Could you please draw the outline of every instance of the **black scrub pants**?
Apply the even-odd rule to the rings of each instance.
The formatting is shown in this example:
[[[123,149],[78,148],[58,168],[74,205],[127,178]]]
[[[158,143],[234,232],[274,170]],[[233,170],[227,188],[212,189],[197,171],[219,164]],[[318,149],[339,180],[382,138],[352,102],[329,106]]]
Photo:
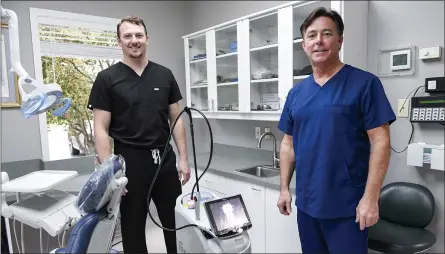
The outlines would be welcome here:
[[[148,192],[155,173],[159,164],[155,164],[152,155],[152,151],[148,149],[135,148],[120,144],[115,144],[114,153],[119,154],[123,156],[126,164],[126,175],[128,182],[126,187],[128,191],[122,198],[120,207],[121,219],[122,242],[124,253],[147,253],[146,236],[146,219],[150,220],[148,213]],[[167,228],[175,228],[175,208],[176,198],[182,193],[182,189],[176,166],[176,157],[173,150],[169,149],[168,155],[164,160],[161,170],[157,177],[151,195],[152,201],[156,206],[159,217],[158,223]],[[168,231],[163,231],[167,253],[177,253],[176,240],[176,232]],[[162,156],[162,149],[159,149],[160,158]],[[147,239],[148,243],[153,240]]]

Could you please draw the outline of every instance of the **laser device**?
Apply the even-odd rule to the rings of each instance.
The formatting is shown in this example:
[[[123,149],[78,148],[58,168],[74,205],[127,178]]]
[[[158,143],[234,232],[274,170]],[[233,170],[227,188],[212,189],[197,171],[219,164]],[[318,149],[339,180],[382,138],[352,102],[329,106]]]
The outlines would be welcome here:
[[[149,216],[156,225],[163,230],[176,232],[177,244],[177,249],[179,253],[251,253],[251,241],[248,231],[252,226],[249,215],[241,195],[237,195],[229,197],[220,197],[211,192],[205,191],[201,192],[199,186],[199,181],[206,172],[210,165],[213,153],[213,137],[211,127],[207,118],[201,111],[193,108],[186,107],[179,114],[174,123],[168,139],[165,145],[164,152],[153,181],[149,189],[149,205],[151,200],[151,194],[155,180],[161,168],[164,159],[171,150],[168,149],[170,140],[175,126],[180,116],[184,113],[188,114],[190,121],[191,140],[193,151],[194,164],[196,181],[191,193],[186,193],[179,196],[176,201],[175,212],[175,220],[177,228],[172,229],[163,227],[154,219],[149,210]],[[208,126],[210,135],[210,156],[207,165],[202,174],[198,178],[198,172],[196,160],[193,121],[191,112],[193,109],[202,115]]]

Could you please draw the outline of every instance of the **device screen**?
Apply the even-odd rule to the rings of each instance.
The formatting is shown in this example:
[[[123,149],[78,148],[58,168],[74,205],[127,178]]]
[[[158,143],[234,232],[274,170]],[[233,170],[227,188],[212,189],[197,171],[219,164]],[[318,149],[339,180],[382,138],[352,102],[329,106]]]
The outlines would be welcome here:
[[[445,100],[431,100],[429,101],[420,101],[421,104],[426,104],[441,103],[445,103]]]
[[[221,201],[213,202],[209,203],[208,205],[214,221],[213,221],[217,231],[219,232],[232,229],[238,227],[240,227],[250,222],[245,211],[240,197],[234,197],[236,198],[222,199]]]
[[[408,60],[406,54],[401,54],[403,55],[395,55],[393,58],[393,65],[395,66],[406,65]]]

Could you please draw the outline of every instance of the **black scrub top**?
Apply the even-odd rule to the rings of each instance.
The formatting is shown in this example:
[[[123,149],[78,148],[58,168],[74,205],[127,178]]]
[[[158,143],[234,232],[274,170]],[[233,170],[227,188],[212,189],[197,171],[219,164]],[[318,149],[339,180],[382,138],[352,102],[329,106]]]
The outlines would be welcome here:
[[[149,61],[141,76],[126,64],[119,62],[108,68],[98,73],[92,88],[87,107],[91,110],[95,108],[111,112],[111,120],[109,128],[109,134],[114,140],[116,144],[120,143],[136,147],[147,148],[163,148],[167,141],[170,132],[169,119],[169,105],[177,102],[183,98],[177,83],[171,70],[159,64]]]

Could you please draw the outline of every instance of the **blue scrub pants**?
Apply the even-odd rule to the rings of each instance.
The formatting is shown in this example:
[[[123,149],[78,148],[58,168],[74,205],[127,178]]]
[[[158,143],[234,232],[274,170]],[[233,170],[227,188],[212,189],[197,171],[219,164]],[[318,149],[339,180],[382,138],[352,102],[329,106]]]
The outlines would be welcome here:
[[[360,224],[355,222],[355,217],[342,218],[338,219],[318,219],[312,217],[298,209],[297,218],[299,233],[303,254],[310,254],[332,253],[345,254],[368,254],[368,232],[366,227],[364,231],[360,230]]]

